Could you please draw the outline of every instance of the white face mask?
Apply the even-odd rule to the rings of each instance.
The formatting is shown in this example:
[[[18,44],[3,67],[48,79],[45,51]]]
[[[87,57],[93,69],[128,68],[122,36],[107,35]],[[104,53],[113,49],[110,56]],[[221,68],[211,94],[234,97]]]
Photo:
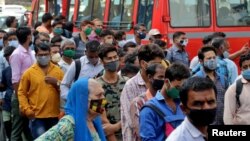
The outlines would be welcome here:
[[[180,43],[181,45],[186,47],[188,44],[188,39],[184,39],[186,40],[181,40]]]
[[[61,57],[60,53],[55,53],[57,54],[53,54],[51,58],[51,59],[54,63],[58,63],[61,59]]]

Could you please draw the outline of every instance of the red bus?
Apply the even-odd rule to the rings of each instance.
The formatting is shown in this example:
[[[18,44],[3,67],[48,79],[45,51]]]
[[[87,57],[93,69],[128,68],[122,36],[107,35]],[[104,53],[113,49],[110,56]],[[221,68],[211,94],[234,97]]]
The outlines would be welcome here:
[[[170,45],[173,33],[177,31],[182,31],[186,32],[189,39],[189,43],[187,49],[190,54],[191,58],[197,54],[197,50],[201,47],[203,37],[214,32],[224,32],[226,34],[231,46],[231,52],[238,50],[246,43],[250,40],[250,0],[33,0],[32,5],[32,14],[30,24],[32,24],[39,19],[44,12],[49,12],[54,14],[61,13],[70,21],[74,22],[76,26],[75,31],[77,31],[79,24],[82,20],[92,20],[96,18],[103,20],[105,28],[117,30],[125,30],[127,33],[127,38],[132,38],[133,34],[133,25],[140,23],[144,23],[148,29],[158,28]]]

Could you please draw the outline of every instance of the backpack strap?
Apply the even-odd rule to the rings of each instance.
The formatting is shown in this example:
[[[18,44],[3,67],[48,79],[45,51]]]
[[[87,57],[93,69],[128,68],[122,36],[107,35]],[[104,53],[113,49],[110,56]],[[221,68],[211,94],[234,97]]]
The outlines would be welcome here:
[[[240,97],[241,91],[242,93],[243,83],[242,84],[241,79],[238,79],[236,82],[236,101],[239,107],[241,106],[240,99],[239,100]]]
[[[145,108],[143,107],[148,107],[158,114],[161,118],[165,120],[165,116],[166,116],[159,108],[154,105],[150,103],[146,103],[141,109]]]
[[[74,80],[75,82],[78,78],[80,73],[81,68],[81,64],[80,59],[76,59],[75,62],[75,70],[76,68]]]
[[[80,39],[80,33],[78,36],[74,36],[73,38],[76,45],[76,49],[79,45]]]

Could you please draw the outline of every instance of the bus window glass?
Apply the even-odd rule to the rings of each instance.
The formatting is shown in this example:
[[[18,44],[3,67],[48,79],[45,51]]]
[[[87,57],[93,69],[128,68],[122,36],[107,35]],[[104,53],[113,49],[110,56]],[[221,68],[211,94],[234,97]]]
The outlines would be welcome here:
[[[79,3],[80,3],[79,7],[78,20],[76,21],[80,22],[84,20],[92,20],[97,18],[101,20],[103,20],[105,5],[106,0],[80,0]]]
[[[39,6],[38,17],[38,21],[42,21],[42,16],[44,15],[45,11],[45,0],[40,0],[39,2]]]
[[[170,12],[171,22],[170,22],[172,27],[205,27],[210,26],[210,4],[209,0],[170,0]]]
[[[69,13],[68,17],[68,21],[73,21],[74,8],[75,4],[75,0],[70,0]]]
[[[217,22],[218,26],[249,26],[250,24],[250,0],[216,0],[216,6],[217,18]]]
[[[60,0],[50,0],[48,1],[49,3],[49,13],[51,13],[53,15],[57,15],[63,11],[61,9],[62,5],[62,1]]]
[[[153,10],[154,0],[140,0],[139,2],[138,15],[137,19],[137,23],[144,23],[148,30],[149,28],[150,30],[152,23],[152,18]]]
[[[134,1],[132,0],[111,0],[110,7],[109,18],[109,22],[108,24],[109,28],[116,29],[129,29],[131,25],[132,21],[132,16]]]

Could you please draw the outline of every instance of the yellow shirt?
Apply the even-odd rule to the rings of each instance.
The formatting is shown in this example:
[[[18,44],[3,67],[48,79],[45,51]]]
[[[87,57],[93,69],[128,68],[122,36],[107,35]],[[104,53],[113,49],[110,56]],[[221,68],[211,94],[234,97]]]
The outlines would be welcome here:
[[[35,118],[47,118],[56,117],[59,115],[60,109],[60,93],[58,89],[57,89],[53,86],[52,85],[45,82],[45,77],[48,76],[53,77],[60,81],[63,79],[63,71],[57,66],[51,63],[48,69],[47,76],[38,65],[37,63],[36,63],[26,70],[21,78],[18,90],[18,95],[19,105],[22,113],[26,115],[26,116],[30,116],[34,111],[35,115]]]

